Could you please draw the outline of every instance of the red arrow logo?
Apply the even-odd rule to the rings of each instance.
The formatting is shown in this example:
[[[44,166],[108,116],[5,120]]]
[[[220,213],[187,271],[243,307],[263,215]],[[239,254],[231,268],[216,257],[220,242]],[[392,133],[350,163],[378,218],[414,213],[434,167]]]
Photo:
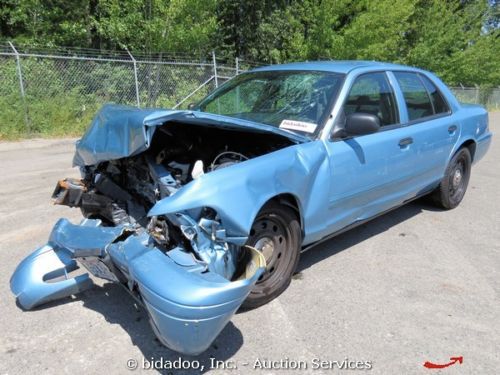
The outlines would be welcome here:
[[[463,357],[462,356],[458,357],[452,357],[450,358],[450,362],[445,364],[436,364],[426,361],[423,366],[430,369],[436,369],[445,368],[452,365],[456,364],[457,362],[461,364],[463,363]]]

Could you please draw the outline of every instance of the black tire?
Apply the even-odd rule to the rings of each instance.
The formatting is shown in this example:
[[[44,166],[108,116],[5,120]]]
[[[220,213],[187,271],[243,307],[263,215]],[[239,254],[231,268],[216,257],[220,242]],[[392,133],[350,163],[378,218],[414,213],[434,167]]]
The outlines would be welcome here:
[[[443,178],[438,187],[431,195],[433,200],[436,205],[447,210],[452,209],[458,206],[462,200],[466,192],[471,172],[471,165],[472,161],[470,152],[468,148],[464,147],[457,151],[450,161],[447,167]]]
[[[262,251],[266,259],[267,266],[265,272],[259,279],[242,306],[243,309],[253,309],[269,302],[281,294],[288,286],[299,262],[301,243],[301,228],[297,213],[291,208],[272,201],[261,209],[254,222],[248,239],[247,244]]]

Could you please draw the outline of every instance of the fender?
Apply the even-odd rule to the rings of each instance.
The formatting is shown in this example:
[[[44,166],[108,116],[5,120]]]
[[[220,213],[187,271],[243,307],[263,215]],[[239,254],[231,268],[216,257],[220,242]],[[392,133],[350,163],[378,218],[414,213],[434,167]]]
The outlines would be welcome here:
[[[149,211],[148,216],[154,216],[170,214],[207,207],[214,209],[220,215],[222,224],[230,237],[247,237],[252,224],[260,209],[267,201],[280,194],[290,194],[297,198],[299,209],[303,214],[305,236],[323,227],[320,213],[324,210],[321,203],[327,200],[329,182],[326,177],[328,173],[317,174],[319,170],[328,168],[328,158],[323,144],[320,140],[297,146],[292,146],[225,168],[203,175],[187,184],[175,194],[158,201]],[[310,198],[315,195],[315,199]]]

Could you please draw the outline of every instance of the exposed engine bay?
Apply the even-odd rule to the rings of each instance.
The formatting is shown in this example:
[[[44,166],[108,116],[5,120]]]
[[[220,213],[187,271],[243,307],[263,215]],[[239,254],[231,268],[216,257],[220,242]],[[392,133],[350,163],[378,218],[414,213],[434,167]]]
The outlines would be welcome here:
[[[186,257],[179,252],[187,252],[193,255],[193,262],[204,266],[229,280],[238,276],[235,272],[237,267],[238,250],[242,244],[233,244],[226,241],[225,231],[221,226],[217,213],[209,207],[200,207],[199,210],[173,215],[148,217],[147,213],[156,202],[174,194],[185,185],[205,174],[278,150],[294,143],[288,139],[271,133],[252,132],[211,126],[199,126],[177,122],[171,122],[158,128],[147,150],[135,156],[102,162],[95,165],[81,167],[82,180],[67,179],[60,181],[53,195],[55,203],[81,208],[83,214],[86,218],[102,220],[104,226],[126,226],[137,232],[147,232],[156,242],[158,246],[175,257]]]

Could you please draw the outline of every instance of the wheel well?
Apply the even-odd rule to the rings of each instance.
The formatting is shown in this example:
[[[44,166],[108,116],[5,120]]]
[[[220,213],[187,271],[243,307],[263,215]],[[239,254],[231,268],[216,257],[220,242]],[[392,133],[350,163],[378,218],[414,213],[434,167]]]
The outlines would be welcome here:
[[[474,156],[476,149],[476,142],[472,140],[468,140],[462,144],[459,149],[466,147],[468,148],[471,155],[471,158],[473,162],[474,160]]]
[[[286,194],[281,194],[274,197],[268,200],[263,206],[263,207],[271,202],[277,202],[277,203],[285,205],[293,209],[297,216],[299,220],[302,233],[304,230],[303,222],[302,218],[301,211],[298,199],[293,195],[288,193],[284,193]]]

